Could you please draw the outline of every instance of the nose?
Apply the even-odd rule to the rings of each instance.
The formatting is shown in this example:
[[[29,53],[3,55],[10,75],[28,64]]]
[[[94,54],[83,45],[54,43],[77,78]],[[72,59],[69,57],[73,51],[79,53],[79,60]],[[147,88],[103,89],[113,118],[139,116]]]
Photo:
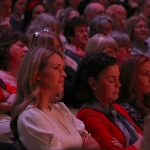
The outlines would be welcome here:
[[[65,78],[67,75],[63,69],[61,75],[61,76]]]
[[[23,50],[26,54],[27,53],[29,49],[28,48],[27,46],[24,46]]]
[[[116,82],[116,87],[119,88],[121,87],[121,85],[118,79]]]

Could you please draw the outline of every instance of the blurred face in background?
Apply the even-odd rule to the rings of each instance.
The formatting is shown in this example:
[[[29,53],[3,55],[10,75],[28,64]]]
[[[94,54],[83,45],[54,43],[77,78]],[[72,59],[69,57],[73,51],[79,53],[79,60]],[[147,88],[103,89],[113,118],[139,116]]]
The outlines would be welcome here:
[[[50,8],[51,10],[49,11],[51,11],[53,15],[57,15],[55,14],[59,11],[57,10],[63,9],[64,5],[64,0],[54,0],[54,2],[53,2],[51,7]]]
[[[40,14],[45,13],[45,7],[44,9],[43,5],[38,5],[34,7],[32,13],[32,20],[33,20],[39,16]]]
[[[27,1],[28,0],[17,0],[15,4],[14,3],[14,7],[13,12],[14,12],[19,15],[23,15],[26,7]]]
[[[11,15],[11,11],[12,1],[10,0],[4,0],[0,1],[0,14],[2,18],[3,21],[5,18],[10,16]]]
[[[147,0],[142,8],[141,6],[140,8],[141,12],[147,17],[150,17],[150,0]]]
[[[148,61],[142,64],[141,65],[138,70],[137,73],[137,88],[138,92],[142,94],[146,94],[150,93],[150,61]]]
[[[115,13],[113,18],[114,20],[115,29],[119,31],[123,31],[126,23],[126,15],[125,14],[121,14]]]
[[[77,9],[80,3],[80,0],[69,0],[69,2],[70,6],[76,9]]]
[[[135,42],[136,41],[140,42],[141,40],[141,42],[145,40],[148,36],[148,26],[147,22],[146,22],[143,20],[139,20],[134,27],[133,32],[134,30],[133,34],[134,32],[133,37]]]

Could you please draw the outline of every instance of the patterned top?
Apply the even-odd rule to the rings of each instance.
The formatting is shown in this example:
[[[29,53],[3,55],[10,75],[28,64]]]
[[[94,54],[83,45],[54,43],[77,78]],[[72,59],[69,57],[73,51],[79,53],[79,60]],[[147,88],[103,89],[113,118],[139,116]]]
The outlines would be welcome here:
[[[128,113],[138,127],[143,131],[144,123],[144,116],[137,110],[126,101],[121,104]]]
[[[77,119],[68,109],[64,104],[64,103],[60,102],[60,103],[51,105],[52,110],[48,110],[44,108],[43,107],[43,111],[40,110],[31,105],[28,106],[19,116],[17,124],[18,124],[18,128],[19,138],[22,142],[22,143],[27,150],[57,150],[69,148],[73,147],[74,148],[81,148],[82,146],[82,140],[81,133],[85,131],[83,122]]]

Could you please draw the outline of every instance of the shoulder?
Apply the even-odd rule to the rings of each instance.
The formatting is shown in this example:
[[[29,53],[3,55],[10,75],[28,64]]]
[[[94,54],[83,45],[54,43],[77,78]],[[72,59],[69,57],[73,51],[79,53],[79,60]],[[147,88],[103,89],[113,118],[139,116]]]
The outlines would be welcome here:
[[[93,117],[96,117],[101,116],[101,118],[106,117],[104,114],[99,111],[94,110],[89,108],[81,108],[78,112],[77,114],[77,118],[80,118],[78,119],[91,116]]]

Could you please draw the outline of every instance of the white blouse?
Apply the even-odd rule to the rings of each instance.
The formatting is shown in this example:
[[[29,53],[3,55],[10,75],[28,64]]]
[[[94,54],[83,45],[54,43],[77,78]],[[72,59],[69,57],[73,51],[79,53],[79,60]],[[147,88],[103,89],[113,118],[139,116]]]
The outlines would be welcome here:
[[[59,104],[52,104],[51,108],[53,109],[49,110],[43,108],[43,111],[40,110],[30,105],[19,115],[17,124],[18,126],[19,139],[21,140],[24,147],[28,150],[59,150],[69,148],[81,148],[82,146],[82,140],[81,133],[85,131],[83,122],[77,119],[68,109],[62,102],[57,103]]]

